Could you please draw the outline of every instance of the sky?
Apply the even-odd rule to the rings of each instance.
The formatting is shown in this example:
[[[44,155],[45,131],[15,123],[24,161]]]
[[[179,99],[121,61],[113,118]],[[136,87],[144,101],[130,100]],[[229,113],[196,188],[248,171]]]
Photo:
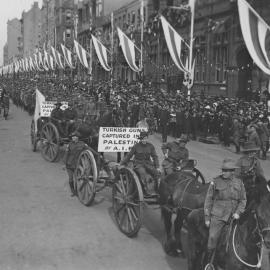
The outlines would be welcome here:
[[[7,40],[7,21],[10,19],[16,18],[20,19],[22,14],[23,10],[28,11],[31,7],[34,2],[34,0],[0,0],[1,1],[0,16],[0,66],[2,66],[3,62],[3,48]],[[39,7],[41,8],[42,0],[37,0],[35,1],[39,3]]]

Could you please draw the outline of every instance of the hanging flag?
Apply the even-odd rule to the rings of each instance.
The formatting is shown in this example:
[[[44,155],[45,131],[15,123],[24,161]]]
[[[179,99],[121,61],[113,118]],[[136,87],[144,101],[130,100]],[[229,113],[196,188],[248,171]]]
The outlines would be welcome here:
[[[72,55],[71,51],[66,48],[62,43],[61,46],[63,53],[65,61],[71,69],[72,67],[73,69],[72,60]]]
[[[61,55],[55,48],[51,46],[52,54],[54,58],[55,63],[62,69],[64,69],[64,66],[61,59]]]
[[[46,50],[44,48],[44,52],[43,65],[44,70],[47,71],[49,70],[48,61],[48,54]]]
[[[53,70],[55,69],[53,57],[50,55],[49,56],[49,60],[48,58],[50,69]]]
[[[96,38],[92,34],[92,38],[95,50],[100,63],[102,66],[106,71],[110,71],[111,69],[108,63],[108,59],[107,54],[108,51],[104,45]]]
[[[30,61],[29,61],[31,69],[31,70],[36,71],[35,65],[34,65],[32,57],[30,57]]]
[[[44,64],[44,60],[42,56],[41,52],[38,52],[38,63],[39,67],[43,70],[43,68],[46,72],[48,70],[46,66],[46,64]]]
[[[173,28],[167,21],[163,16],[161,16],[161,20],[165,37],[166,42],[171,56],[175,64],[180,70],[184,72],[188,72],[188,70],[183,64],[181,58],[182,44],[186,44],[186,45],[189,49],[189,46],[185,43],[183,39]]]
[[[270,60],[268,56],[266,46],[266,42],[270,37],[270,28],[267,24],[249,4],[244,0],[238,0],[238,9],[241,28],[243,37],[247,48],[251,57],[258,67],[267,74],[270,75]]]
[[[29,70],[28,58],[25,58],[25,71],[28,72]]]
[[[89,67],[87,59],[87,54],[88,54],[84,48],[76,41],[74,39],[75,50],[78,57],[82,65],[86,68],[88,68]]]
[[[36,69],[36,70],[40,71],[44,70],[40,67],[39,62],[38,55],[36,54],[34,54],[34,65]]]
[[[123,53],[128,64],[131,69],[136,72],[140,72],[142,67],[141,68],[136,65],[135,54],[135,46],[140,53],[141,53],[140,49],[138,49],[132,41],[118,28],[117,27],[119,39],[120,41],[120,45],[122,49]]]
[[[41,104],[45,101],[45,97],[37,88],[36,90],[36,102],[34,115],[35,129],[37,132],[37,121],[40,116],[41,108]]]

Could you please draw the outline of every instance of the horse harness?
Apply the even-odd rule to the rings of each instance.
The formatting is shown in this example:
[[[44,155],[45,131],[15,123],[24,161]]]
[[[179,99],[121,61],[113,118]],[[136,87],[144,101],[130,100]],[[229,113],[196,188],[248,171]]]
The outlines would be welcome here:
[[[264,232],[269,231],[270,231],[270,226],[264,227],[266,228],[261,228],[260,224],[259,223],[257,214],[255,210],[252,212],[254,213],[254,217],[256,222],[256,226],[253,231],[252,234],[254,234],[257,232],[260,238],[260,242],[256,244],[259,248],[260,246],[260,254],[258,254],[258,263],[255,265],[250,264],[244,261],[239,255],[236,250],[235,243],[235,236],[238,225],[236,224],[233,230],[233,236],[232,240],[233,250],[236,257],[241,263],[249,267],[260,269],[262,264],[263,254],[263,244],[265,241],[263,235]]]
[[[180,182],[182,184],[186,182],[187,182],[182,192],[181,197],[179,201],[179,202],[176,207],[171,207],[168,205],[164,205],[160,206],[171,212],[174,214],[177,214],[177,211],[184,208],[188,210],[193,210],[187,207],[183,207],[182,203],[183,203],[185,193],[187,189],[194,179],[193,179],[189,177]],[[169,197],[168,201],[171,200],[173,201],[172,195],[170,195],[170,199]],[[177,183],[179,183],[178,181]]]

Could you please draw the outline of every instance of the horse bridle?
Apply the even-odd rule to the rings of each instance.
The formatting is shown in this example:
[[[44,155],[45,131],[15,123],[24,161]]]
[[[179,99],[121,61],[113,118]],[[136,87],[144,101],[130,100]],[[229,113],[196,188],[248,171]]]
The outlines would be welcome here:
[[[257,265],[253,265],[246,262],[242,259],[241,258],[238,254],[235,247],[235,235],[236,229],[238,225],[235,226],[233,232],[233,238],[232,240],[233,250],[236,257],[240,262],[249,267],[256,268],[261,268],[263,256],[263,243],[265,246],[265,242],[264,238],[263,233],[267,231],[270,231],[270,226],[264,227],[266,228],[261,228],[256,210],[254,210],[254,217],[256,222],[256,226],[253,232],[254,234],[257,230],[259,237],[260,235],[260,240],[259,244],[260,248],[260,255],[258,255],[258,261]]]
[[[254,217],[256,221],[256,226],[255,230],[256,232],[256,228],[261,239],[261,242],[264,243],[265,247],[266,246],[263,234],[264,234],[264,232],[270,231],[270,227],[269,225],[265,226],[267,227],[261,228],[258,218],[257,212],[255,210],[254,213]]]

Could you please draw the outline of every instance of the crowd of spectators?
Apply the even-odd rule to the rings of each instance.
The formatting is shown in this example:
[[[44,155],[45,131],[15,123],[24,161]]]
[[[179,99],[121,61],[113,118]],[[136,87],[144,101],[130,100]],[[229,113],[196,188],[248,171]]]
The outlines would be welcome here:
[[[89,110],[96,110],[102,113],[111,109],[116,110],[120,115],[125,126],[136,126],[139,121],[148,123],[150,132],[160,132],[162,135],[162,141],[166,143],[168,134],[174,137],[179,137],[183,134],[187,134],[189,139],[196,140],[203,138],[215,137],[218,141],[226,146],[235,145],[235,150],[238,154],[242,142],[249,140],[253,140],[261,149],[261,157],[265,159],[269,146],[269,116],[266,97],[259,102],[251,101],[248,102],[242,99],[224,97],[220,96],[208,96],[206,97],[202,94],[192,94],[189,101],[185,93],[178,90],[173,93],[169,93],[161,89],[160,90],[148,83],[142,86],[138,83],[129,84],[121,84],[115,81],[92,82],[86,81],[72,80],[68,78],[63,79],[48,77],[27,78],[23,77],[11,78],[1,77],[1,86],[9,92],[15,104],[24,107],[30,114],[34,114],[35,104],[35,89],[37,89],[49,100],[67,101],[74,106],[82,118],[89,113]]]

